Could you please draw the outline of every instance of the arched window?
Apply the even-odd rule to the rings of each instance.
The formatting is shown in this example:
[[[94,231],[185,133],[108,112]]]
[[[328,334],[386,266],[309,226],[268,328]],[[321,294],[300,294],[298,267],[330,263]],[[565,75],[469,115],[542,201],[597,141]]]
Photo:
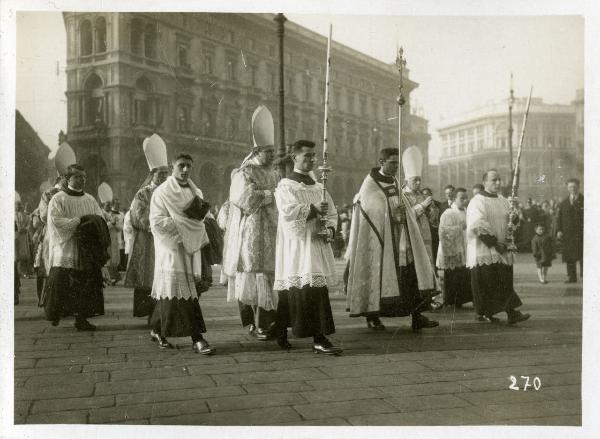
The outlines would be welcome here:
[[[151,24],[147,24],[145,28],[144,37],[144,41],[145,57],[155,59],[157,56],[157,34],[155,25]]]
[[[95,31],[96,53],[101,53],[107,51],[106,25],[106,21],[104,17],[97,17],[95,24]]]
[[[85,92],[85,113],[84,124],[89,125],[96,124],[100,122],[104,122],[104,98],[102,81],[99,76],[95,74],[91,74],[87,79],[84,86]]]
[[[235,117],[231,116],[227,118],[226,123],[226,138],[229,140],[233,140],[237,138],[238,132],[238,119]]]
[[[178,65],[182,67],[189,68],[190,66],[188,54],[189,48],[188,46],[184,44],[180,44],[178,47]]]
[[[93,51],[93,43],[92,28],[90,20],[84,20],[80,25],[80,52],[81,56],[91,55]]]
[[[131,23],[130,36],[130,42],[131,52],[137,55],[142,55],[143,51],[143,25],[141,21],[137,19],[133,19]]]
[[[148,125],[154,125],[154,113],[155,115],[154,101],[147,95],[152,92],[152,83],[145,77],[140,77],[136,82],[136,88],[134,100],[133,119],[135,124]]]
[[[235,62],[234,62],[230,60],[228,61],[227,62],[227,79],[231,81],[235,81],[236,79]]]
[[[188,132],[188,126],[189,120],[188,109],[180,105],[177,109],[177,131],[183,133]]]
[[[201,130],[203,135],[207,137],[215,137],[215,130],[213,117],[212,113],[207,111],[203,111],[201,115]]]

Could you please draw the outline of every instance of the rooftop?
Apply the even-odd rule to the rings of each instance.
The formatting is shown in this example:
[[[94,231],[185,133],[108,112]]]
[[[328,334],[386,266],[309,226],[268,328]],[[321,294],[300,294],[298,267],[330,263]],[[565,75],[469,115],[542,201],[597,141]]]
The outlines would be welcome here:
[[[456,116],[449,120],[445,121],[444,125],[437,130],[442,131],[475,122],[481,119],[497,117],[503,117],[508,115],[508,99],[495,102],[490,102],[482,106]],[[563,104],[550,104],[544,103],[542,98],[532,97],[530,108],[530,114],[574,114],[574,109],[573,105]],[[520,97],[515,99],[513,106],[513,116],[517,116],[521,115],[525,112],[527,101],[527,97]]]

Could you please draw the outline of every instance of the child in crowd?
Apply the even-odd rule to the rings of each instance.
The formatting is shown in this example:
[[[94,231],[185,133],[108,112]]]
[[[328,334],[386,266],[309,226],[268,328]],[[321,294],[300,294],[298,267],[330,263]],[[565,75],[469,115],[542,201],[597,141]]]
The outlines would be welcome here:
[[[546,233],[546,229],[544,224],[537,224],[535,227],[535,235],[531,242],[533,256],[536,262],[539,282],[544,284],[547,283],[546,278],[548,269],[551,265],[552,261],[555,257],[554,245],[552,237]]]

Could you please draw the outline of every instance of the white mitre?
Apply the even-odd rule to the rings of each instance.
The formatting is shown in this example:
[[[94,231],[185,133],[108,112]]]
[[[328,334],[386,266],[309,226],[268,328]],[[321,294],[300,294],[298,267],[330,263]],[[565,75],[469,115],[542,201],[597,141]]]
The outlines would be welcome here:
[[[153,135],[144,139],[143,144],[143,150],[150,170],[168,166],[167,149],[165,142],[158,134],[154,133]]]
[[[113,192],[110,186],[105,182],[104,182],[99,185],[98,190],[98,197],[101,203],[103,204],[107,202],[112,202],[113,198]]]
[[[422,155],[420,149],[416,146],[411,146],[405,150],[402,156],[402,164],[404,172],[404,178],[407,179],[415,177],[422,177],[422,170],[423,162]]]

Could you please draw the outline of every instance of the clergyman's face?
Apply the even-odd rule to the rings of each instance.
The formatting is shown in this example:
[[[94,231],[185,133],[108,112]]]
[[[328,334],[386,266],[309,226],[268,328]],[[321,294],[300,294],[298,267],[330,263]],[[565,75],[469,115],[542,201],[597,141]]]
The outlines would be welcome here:
[[[173,165],[172,176],[179,181],[185,183],[189,179],[193,164],[191,160],[184,158],[179,158]]]
[[[418,191],[420,190],[421,182],[421,178],[419,177],[412,177],[407,180],[407,185],[411,191]]]
[[[316,153],[314,152],[314,148],[302,147],[301,151],[292,154],[295,169],[305,172],[309,172],[313,169],[316,158]]]
[[[268,166],[272,164],[274,159],[275,151],[274,147],[272,146],[266,146],[268,147],[263,147],[259,153],[257,154],[258,162],[263,166]]]
[[[399,164],[399,155],[393,155],[384,160],[380,160],[381,170],[385,175],[392,176],[396,175],[398,170]]]
[[[497,171],[491,171],[487,173],[485,181],[483,182],[486,192],[495,194],[499,192],[501,185],[501,180],[500,176]]]
[[[68,181],[69,186],[70,186],[74,189],[79,190],[83,190],[83,189],[85,185],[87,176],[86,177],[86,172],[78,169],[75,169],[70,177]]]
[[[452,201],[454,198],[454,190],[450,188],[448,188],[444,190],[444,193],[447,200]]]
[[[159,185],[164,182],[167,178],[169,174],[169,168],[166,166],[157,169],[154,173],[152,177],[152,180],[155,185]]]
[[[461,192],[456,193],[456,198],[455,196],[454,202],[459,209],[461,209],[465,207],[467,203],[467,196],[466,192],[461,191]]]

